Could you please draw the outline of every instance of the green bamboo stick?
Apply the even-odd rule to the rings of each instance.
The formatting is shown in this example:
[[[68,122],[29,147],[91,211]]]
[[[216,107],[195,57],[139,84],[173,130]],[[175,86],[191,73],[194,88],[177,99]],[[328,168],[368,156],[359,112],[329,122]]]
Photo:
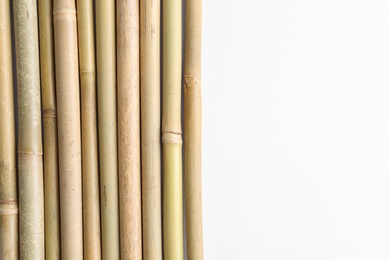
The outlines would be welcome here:
[[[202,130],[202,106],[201,83],[201,56],[202,22],[202,0],[186,0],[186,16],[185,55],[184,80],[184,167],[185,193],[186,217],[186,234],[187,256],[188,260],[203,260],[202,204],[202,175],[201,164]]]
[[[14,93],[13,84],[12,54],[11,31],[10,1],[1,1],[0,4],[0,93],[0,259],[18,259],[18,203],[16,169],[15,142]]]
[[[19,228],[20,236],[20,259],[44,259],[45,255],[44,250],[44,207],[42,147],[41,124],[41,113],[40,90],[38,36],[38,22],[36,1],[32,0],[13,0],[15,35],[16,59],[17,76],[18,98],[18,141],[18,165],[20,224]]]
[[[100,207],[99,196],[99,181],[98,160],[96,100],[96,81],[95,56],[93,14],[93,4],[92,0],[84,0],[82,1],[77,1],[78,17],[78,31],[79,49],[80,71],[81,95],[82,131],[82,159],[83,181],[83,214],[84,220],[83,224],[84,238],[84,258],[94,260],[101,259]]]
[[[101,0],[97,0],[96,5],[97,48],[97,64],[98,86],[99,147],[100,165],[100,178],[102,233],[102,253],[103,259],[108,259],[112,260],[119,259],[119,216],[118,193],[117,145],[116,104],[116,92],[115,35],[115,1]]]
[[[163,105],[162,128],[163,157],[164,163],[163,200],[163,219],[164,241],[164,259],[177,260],[183,259],[183,235],[182,180],[182,143],[181,120],[181,56],[182,48],[181,44],[182,38],[182,9],[181,0],[165,0],[163,3]]]
[[[141,119],[141,140],[142,196],[143,253],[144,260],[162,260],[161,218],[161,168],[160,135],[161,131],[160,94],[160,0],[140,0],[140,24],[141,32],[140,39],[141,51]]]
[[[44,178],[45,232],[45,255],[47,259],[60,259],[60,223],[59,200],[58,154],[57,133],[57,113],[56,109],[54,63],[53,25],[52,12],[52,0],[38,0],[38,5],[39,11],[38,15],[39,19],[40,67],[41,82],[44,135],[43,150],[44,148]]]
[[[140,143],[140,112],[139,57],[139,0],[116,0],[117,20],[117,48],[118,106],[118,151],[119,173],[120,215],[120,229],[121,259],[125,259],[142,260],[142,239],[141,206]]]
[[[53,5],[53,16],[54,26],[56,71],[58,119],[59,166],[60,176],[61,234],[61,249],[62,259],[76,260],[77,259],[83,259],[82,191],[81,158],[81,149],[79,83],[76,12],[74,0],[54,0]]]

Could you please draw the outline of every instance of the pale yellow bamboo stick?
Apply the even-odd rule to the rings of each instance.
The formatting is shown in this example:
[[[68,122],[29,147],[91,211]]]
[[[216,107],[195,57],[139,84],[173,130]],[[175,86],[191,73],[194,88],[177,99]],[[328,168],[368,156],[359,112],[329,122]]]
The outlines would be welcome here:
[[[38,0],[38,5],[39,11],[38,15],[39,19],[40,67],[42,98],[42,104],[44,131],[44,162],[44,191],[45,197],[44,201],[45,209],[45,255],[47,259],[60,259],[60,223],[59,200],[58,154],[57,135],[57,117],[55,92],[54,57],[53,31],[52,4],[52,0]]]
[[[58,126],[59,156],[60,188],[61,222],[61,249],[62,259],[68,260],[74,260],[83,259],[82,191],[81,158],[80,108],[79,92],[79,77],[78,60],[76,12],[74,0],[54,0],[53,5],[53,13],[55,44],[56,78],[57,88]]]
[[[201,50],[202,28],[202,0],[186,0],[186,16],[185,55],[184,82],[184,167],[185,192],[186,214],[186,234],[187,256],[188,260],[203,260],[202,204],[202,170],[201,166],[202,128],[202,105],[201,82]]]
[[[161,133],[160,94],[160,0],[140,0],[140,23],[141,33],[140,37],[141,53],[141,136],[141,141],[142,197],[143,252],[143,256],[145,260],[158,260],[162,259],[161,215],[161,166],[160,137]]]
[[[18,203],[16,169],[15,142],[14,91],[13,79],[12,58],[11,27],[10,1],[0,1],[0,94],[0,186],[0,259],[18,259]]]
[[[93,11],[93,4],[92,0],[77,0],[78,20],[79,61],[80,70],[82,127],[82,159],[83,181],[83,214],[84,258],[94,260],[101,259],[101,244],[100,221],[99,186],[98,153],[96,105],[96,81],[95,58]]]
[[[163,198],[163,216],[164,246],[164,259],[177,260],[183,259],[183,219],[182,196],[182,143],[181,120],[181,60],[182,48],[181,44],[182,40],[182,9],[181,0],[163,0],[163,104],[162,127],[162,135],[164,167]]]

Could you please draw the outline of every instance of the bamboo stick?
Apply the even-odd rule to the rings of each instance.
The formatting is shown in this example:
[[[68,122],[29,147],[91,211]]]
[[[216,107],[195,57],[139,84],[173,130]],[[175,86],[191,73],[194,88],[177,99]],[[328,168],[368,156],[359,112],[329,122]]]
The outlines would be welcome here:
[[[44,228],[43,173],[42,150],[41,119],[40,85],[39,70],[38,29],[37,4],[35,0],[13,0],[15,35],[16,59],[17,76],[18,98],[18,128],[18,167],[20,223],[19,229],[20,235],[20,259],[44,259]]]
[[[16,164],[15,147],[15,126],[14,99],[13,80],[12,57],[10,1],[0,1],[0,94],[0,186],[0,259],[18,259],[18,218]]]
[[[44,156],[43,166],[44,172],[44,205],[45,209],[44,213],[45,219],[45,256],[49,259],[60,259],[60,224],[59,201],[58,158],[57,129],[57,117],[55,93],[54,56],[53,33],[52,4],[52,0],[38,0],[39,15],[40,61],[41,88],[42,94],[42,106],[44,130],[43,142]]]
[[[201,78],[201,55],[202,21],[202,0],[186,0],[186,16],[185,55],[184,80],[184,169],[185,191],[186,219],[186,232],[187,254],[188,260],[203,260],[202,204],[202,175],[201,164],[202,130],[202,111]]]
[[[103,259],[108,259],[112,260],[119,259],[119,221],[118,188],[117,149],[116,101],[116,94],[115,33],[115,1],[97,0],[96,5],[97,48],[97,64],[98,86],[98,104],[99,140],[101,203],[102,233],[102,253]]]
[[[140,36],[141,52],[141,144],[142,192],[142,209],[143,239],[143,255],[145,260],[162,260],[161,216],[161,172],[160,120],[161,120],[160,113],[160,0],[140,0],[140,20],[141,34]]]
[[[182,9],[181,0],[165,0],[163,3],[163,104],[162,127],[163,158],[164,162],[163,201],[164,259],[177,260],[183,259],[183,235],[182,180],[182,143],[181,120],[181,57],[182,48],[181,44],[182,40]]]
[[[96,102],[96,81],[95,58],[93,12],[93,4],[92,0],[86,0],[82,1],[77,1],[78,19],[78,29],[80,72],[81,93],[82,139],[82,160],[83,182],[83,209],[84,225],[83,229],[84,233],[84,258],[94,260],[101,259],[100,207],[99,196],[99,183],[97,133]]]
[[[121,259],[137,259],[142,260],[141,187],[140,164],[140,119],[139,64],[139,0],[117,0],[116,4],[117,18],[117,65],[118,69],[117,73],[118,79],[118,145],[119,178],[120,210],[120,229]]]
[[[60,193],[61,217],[61,249],[62,259],[69,259],[74,260],[83,258],[82,207],[82,186],[81,163],[81,149],[80,116],[79,85],[76,15],[75,3],[74,0],[55,0],[53,3],[53,13],[55,44],[55,51],[57,90],[58,124],[59,134],[58,133],[59,149]]]

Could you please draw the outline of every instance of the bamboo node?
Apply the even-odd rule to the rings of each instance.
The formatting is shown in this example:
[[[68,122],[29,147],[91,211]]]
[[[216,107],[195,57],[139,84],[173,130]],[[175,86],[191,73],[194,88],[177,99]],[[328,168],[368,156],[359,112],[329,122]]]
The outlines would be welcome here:
[[[162,143],[182,143],[182,134],[181,132],[165,131],[162,135]]]
[[[57,117],[57,112],[56,108],[46,108],[48,109],[44,109],[42,110],[44,118],[45,117]]]
[[[17,201],[15,200],[2,200],[4,201],[0,201],[0,215],[7,215],[18,214],[18,208]]]
[[[30,152],[22,151],[18,151],[18,154],[21,155],[29,155],[33,156],[36,155],[40,156],[44,154],[41,152]]]
[[[201,84],[201,79],[193,76],[184,76],[184,88],[191,87],[200,86]]]

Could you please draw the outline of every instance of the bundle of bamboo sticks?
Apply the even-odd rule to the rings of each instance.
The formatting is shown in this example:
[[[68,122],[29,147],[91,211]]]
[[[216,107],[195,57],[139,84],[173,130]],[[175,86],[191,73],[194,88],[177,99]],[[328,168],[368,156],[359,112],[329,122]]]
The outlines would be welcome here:
[[[201,168],[201,11],[201,0],[164,0],[134,0],[5,0],[0,2],[0,259],[137,259],[196,260],[203,259]],[[182,46],[183,13],[182,6],[185,2],[185,46]],[[181,113],[182,87],[184,91],[184,117]],[[13,32],[11,25],[12,9],[14,22]],[[182,137],[182,125],[184,125],[184,143]],[[187,257],[184,253],[185,242],[187,249]],[[185,215],[182,207],[185,198]]]

